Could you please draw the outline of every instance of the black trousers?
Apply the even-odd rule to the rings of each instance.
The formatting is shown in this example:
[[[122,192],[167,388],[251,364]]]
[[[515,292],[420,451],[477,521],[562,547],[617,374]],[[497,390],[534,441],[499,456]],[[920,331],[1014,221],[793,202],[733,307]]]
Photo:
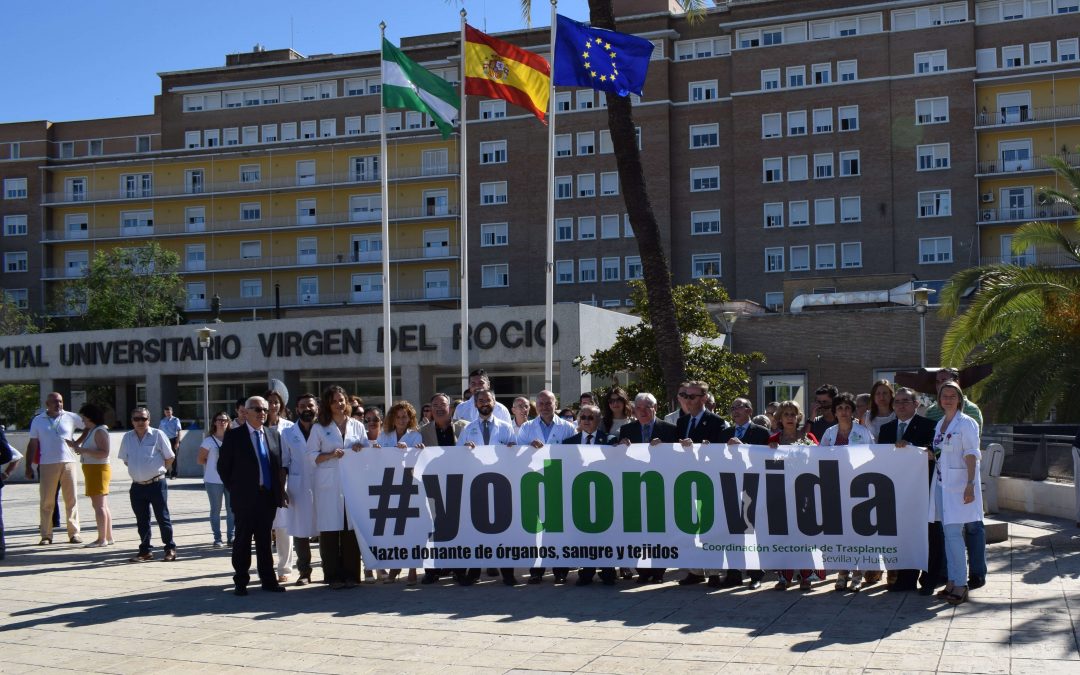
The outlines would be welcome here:
[[[239,588],[246,587],[250,579],[251,553],[252,538],[254,539],[256,552],[256,565],[260,581],[264,586],[277,585],[277,580],[271,548],[271,532],[277,506],[271,492],[261,488],[251,503],[240,503],[240,500],[233,500],[233,508],[235,519],[235,535],[232,551],[233,578],[235,586]]]
[[[300,577],[306,578],[310,579],[312,570],[311,561],[311,552],[310,539],[306,537],[293,537],[294,548],[297,558],[297,567]]]
[[[585,583],[591,582],[597,572],[597,568],[593,567],[581,567],[578,572],[578,579],[585,579]],[[615,567],[606,567],[599,570],[599,576],[602,581],[615,580],[617,576]]]
[[[569,573],[571,568],[567,567],[553,567],[553,572],[556,578],[561,579],[565,579]],[[534,578],[542,578],[547,568],[530,568],[530,576]]]
[[[350,529],[335,531],[321,531],[319,537],[319,547],[325,583],[357,581],[360,567],[360,555],[358,543],[354,531]]]

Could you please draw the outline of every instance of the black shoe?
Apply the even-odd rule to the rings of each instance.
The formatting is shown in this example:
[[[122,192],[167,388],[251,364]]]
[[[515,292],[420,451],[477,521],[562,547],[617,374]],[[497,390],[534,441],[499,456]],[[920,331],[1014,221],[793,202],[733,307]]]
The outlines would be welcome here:
[[[275,583],[273,584],[265,584],[261,586],[262,590],[268,592],[280,593],[286,591],[286,588],[279,584]]]
[[[246,587],[238,586],[234,588],[234,595],[239,596],[248,596],[248,591]]]
[[[575,586],[584,586],[591,585],[593,581],[592,577],[579,576],[575,582]]]
[[[749,585],[750,590],[755,590],[761,588],[761,579],[752,579]]]
[[[934,595],[935,587],[930,585],[924,585],[919,588],[918,592],[920,596],[930,596]]]
[[[540,584],[542,581],[542,577],[538,576],[530,576],[528,580],[528,584],[533,585]]]
[[[489,577],[496,577],[500,574],[498,569],[494,568],[487,568],[487,573]]]
[[[639,574],[637,578],[635,579],[635,583],[640,584],[645,584],[650,582],[650,576],[643,574]]]
[[[429,585],[436,582],[438,578],[435,574],[425,573],[422,578],[420,583],[423,585]],[[460,575],[455,575],[459,582],[460,583]]]
[[[741,586],[742,582],[742,578],[741,574],[736,575],[731,573],[728,573],[722,583],[720,588],[732,588]]]
[[[720,575],[709,575],[707,585],[711,588],[719,588],[723,587],[723,581]]]
[[[968,589],[977,589],[985,586],[986,582],[985,577],[979,576],[970,576],[968,580]]]
[[[503,581],[504,585],[511,586],[511,587],[515,586],[519,583],[516,576],[504,576]]]
[[[706,578],[694,573],[688,573],[686,577],[682,579],[677,582],[679,586],[685,586],[699,584],[705,581]]]

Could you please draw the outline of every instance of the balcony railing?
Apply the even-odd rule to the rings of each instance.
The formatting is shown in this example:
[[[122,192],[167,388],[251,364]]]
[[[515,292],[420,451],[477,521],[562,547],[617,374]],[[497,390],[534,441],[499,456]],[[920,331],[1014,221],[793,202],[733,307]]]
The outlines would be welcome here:
[[[1005,161],[999,159],[979,162],[977,168],[977,174],[997,174],[1052,169],[1044,156],[1039,157]],[[1080,167],[1080,153],[1070,153],[1060,156],[1066,160],[1071,167]]]
[[[1075,218],[1078,214],[1070,206],[1058,204],[1049,204],[1045,205],[1035,205],[999,208],[980,207],[979,211],[981,224],[997,222],[1018,221],[1027,221],[1058,218]]]
[[[1037,252],[1018,255],[1002,256],[985,256],[980,258],[980,265],[986,265],[1007,264],[1022,267],[1029,267],[1035,265],[1047,265],[1053,267],[1073,267],[1080,266],[1078,262],[1059,251],[1047,252]]]
[[[49,230],[44,233],[44,241],[62,241],[190,234],[208,232],[235,232],[278,228],[354,224],[371,224],[381,222],[381,210],[366,211],[352,211],[340,213],[318,213],[313,217],[292,215],[268,217],[250,220],[216,220],[194,223],[156,223],[138,228],[97,228],[68,232],[61,230]],[[453,218],[459,216],[459,207],[455,204],[437,206],[396,208],[389,211],[389,219],[396,222],[408,220],[435,218]]]
[[[155,185],[151,188],[103,190],[85,190],[75,193],[67,191],[46,193],[43,202],[47,205],[55,205],[97,201],[140,200],[163,197],[218,194],[233,192],[249,192],[278,189],[378,183],[381,179],[380,173],[374,171],[358,172],[349,171],[301,176],[295,174],[262,179],[258,181],[215,181],[207,179],[199,185],[179,184]],[[435,165],[417,165],[398,167],[389,173],[388,179],[393,181],[420,178],[448,178],[458,175],[457,165],[439,164]]]
[[[311,306],[356,305],[379,304],[382,300],[381,291],[349,291],[347,292],[321,292],[301,295],[282,293],[280,298],[281,306],[287,308]],[[391,290],[391,302],[400,303],[429,302],[442,302],[460,299],[460,289],[455,286],[428,289],[422,288],[400,288]],[[246,298],[236,297],[222,298],[222,310],[274,308],[275,301],[272,290],[257,298]],[[190,311],[207,311],[208,302],[204,301],[188,302],[186,309]]]
[[[976,110],[976,126],[993,126],[1053,121],[1080,117],[1080,104],[1033,107],[1027,105],[1002,107],[994,111],[983,109]]]

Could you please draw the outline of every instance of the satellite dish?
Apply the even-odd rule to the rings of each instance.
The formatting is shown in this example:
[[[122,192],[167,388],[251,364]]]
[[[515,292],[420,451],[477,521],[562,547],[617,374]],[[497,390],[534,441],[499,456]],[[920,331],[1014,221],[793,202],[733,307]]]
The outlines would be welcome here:
[[[273,378],[269,380],[268,389],[276,393],[281,396],[284,406],[288,407],[289,399],[289,393],[285,384],[280,380]]]

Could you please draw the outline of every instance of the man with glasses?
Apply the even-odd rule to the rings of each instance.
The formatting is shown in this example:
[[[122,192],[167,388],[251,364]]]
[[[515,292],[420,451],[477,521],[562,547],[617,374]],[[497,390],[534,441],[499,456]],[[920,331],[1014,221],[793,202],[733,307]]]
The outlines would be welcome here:
[[[898,447],[915,446],[928,449],[932,443],[935,427],[934,422],[916,413],[918,403],[915,392],[911,388],[901,387],[896,390],[892,403],[896,418],[883,425],[880,430],[878,442],[883,444],[892,443]],[[932,591],[939,576],[944,583],[944,544],[942,526],[940,522],[929,522],[928,526],[929,552],[927,567],[929,571],[923,574],[923,585]],[[899,570],[888,591],[915,591],[918,574],[918,570]],[[928,476],[932,479],[935,460],[932,452],[927,452],[930,465]]]
[[[39,467],[40,529],[40,545],[51,544],[58,486],[62,493],[66,519],[67,534],[71,543],[81,543],[77,499],[79,460],[67,442],[74,439],[76,429],[82,429],[81,416],[63,410],[63,396],[57,392],[51,392],[46,397],[44,413],[38,415],[31,421],[25,471],[27,480],[33,480],[32,464],[36,461]]]
[[[727,426],[727,422],[714,413],[705,409],[705,400],[708,394],[708,383],[698,381],[682,382],[678,395],[681,404],[686,401],[684,406],[685,414],[679,417],[676,424],[678,437],[684,446],[694,443],[705,443],[720,442],[723,432]]]
[[[586,403],[581,406],[578,419],[579,432],[565,439],[563,443],[567,445],[593,445],[610,446],[616,443],[617,439],[600,429],[601,414],[598,406],[590,403]],[[583,586],[591,584],[597,571],[596,567],[583,567],[579,569],[576,585]],[[614,567],[600,568],[599,577],[604,585],[614,585],[617,575]]]
[[[150,514],[151,508],[158,524],[165,553],[164,562],[173,561],[177,558],[172,525],[167,503],[168,491],[165,478],[175,457],[170,443],[163,432],[150,426],[150,414],[148,408],[140,406],[133,409],[131,415],[132,429],[123,436],[117,457],[126,464],[132,482],[129,493],[132,509],[136,517],[140,543],[138,553],[128,561],[135,563],[153,560],[150,526]]]
[[[436,393],[431,398],[427,407],[431,408],[432,422],[419,428],[423,446],[450,448],[457,445],[459,436],[468,423],[463,420],[453,420],[451,417],[449,396],[444,393]],[[459,585],[468,586],[480,578],[480,568],[453,568],[449,569],[427,568],[420,582],[425,585],[437,582],[443,572],[452,573]]]
[[[275,429],[265,426],[269,407],[266,399],[256,396],[246,400],[245,424],[226,432],[222,442],[218,464],[218,471],[231,496],[236,522],[236,530],[232,554],[234,593],[239,596],[246,596],[250,573],[252,539],[254,538],[256,551],[256,563],[262,589],[271,592],[284,592],[285,588],[278,582],[271,550],[271,532],[277,509],[288,505],[284,487],[280,435]]]
[[[833,410],[833,401],[839,394],[839,390],[836,386],[829,384],[824,384],[815,391],[814,408],[811,416],[810,429],[816,438],[822,438],[826,430],[837,423]]]

